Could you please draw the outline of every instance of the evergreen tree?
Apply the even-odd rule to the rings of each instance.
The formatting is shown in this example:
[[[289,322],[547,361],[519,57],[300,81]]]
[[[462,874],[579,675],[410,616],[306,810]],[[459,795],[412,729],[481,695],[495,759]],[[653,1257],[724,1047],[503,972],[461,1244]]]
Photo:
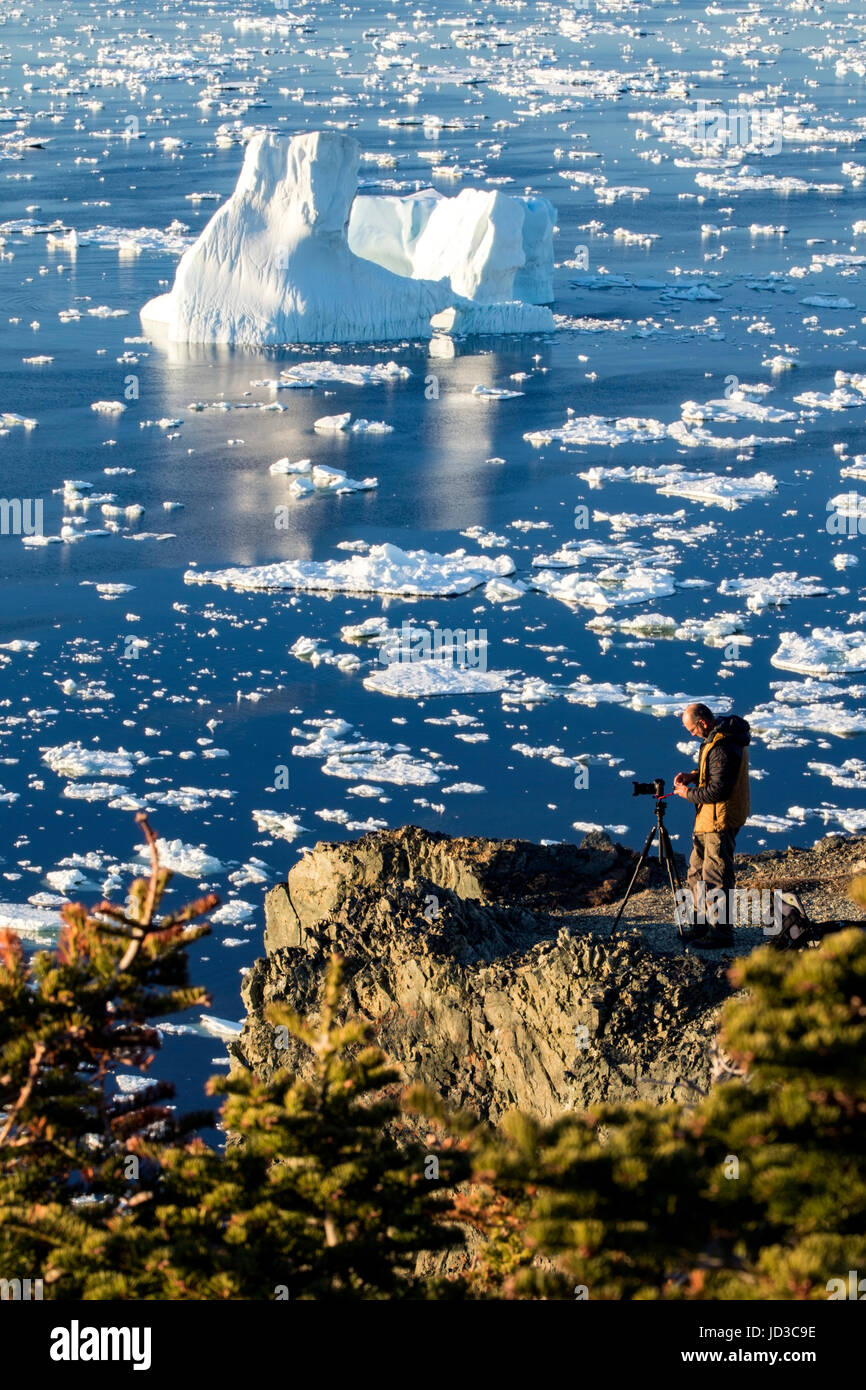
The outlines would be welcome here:
[[[312,1074],[305,1080],[288,1066],[265,1083],[247,1071],[211,1080],[210,1093],[226,1096],[220,1123],[234,1138],[222,1154],[199,1145],[153,1153],[161,1163],[160,1182],[152,1200],[108,1225],[115,1237],[111,1259],[122,1262],[132,1281],[140,1264],[137,1295],[171,1299],[378,1299],[428,1296],[427,1285],[413,1276],[419,1252],[443,1250],[458,1243],[461,1235],[444,1222],[444,1187],[469,1171],[456,1146],[446,1147],[442,1174],[422,1145],[407,1138],[398,1143],[391,1130],[400,1120],[399,1074],[370,1043],[367,1024],[336,1021],[342,994],[342,965],[335,955],[328,968],[319,1019],[315,1028],[281,1007],[271,1010],[272,1021],[313,1054]]]
[[[714,1088],[691,1104],[605,1106],[545,1123],[514,1112],[495,1128],[464,1114],[451,1115],[422,1087],[403,1095],[399,1075],[373,1044],[370,1026],[345,1017],[341,962],[331,959],[316,1023],[272,1007],[287,1064],[267,1082],[244,1070],[211,1081],[210,1095],[222,1097],[220,1125],[230,1138],[223,1152],[207,1146],[197,1132],[213,1115],[175,1116],[161,1082],[125,1095],[114,1089],[118,1067],[147,1070],[160,1044],[152,1019],[210,1001],[188,979],[187,948],[209,929],[201,919],[218,901],[211,897],[159,915],[170,876],[158,863],[155,835],[139,816],[151,853],[151,875],[134,881],[125,906],[67,904],[57,950],[36,952],[29,961],[13,933],[0,933],[0,1265],[6,1278],[42,1278],[49,1299],[391,1299],[395,1298],[826,1299],[854,1270],[866,1272],[866,1065],[866,933],[857,927],[829,936],[819,949],[780,953],[766,946],[731,967],[738,994],[725,1006]],[[446,1276],[418,1272],[459,1247],[466,1238],[469,1267]],[[418,1127],[426,1116],[438,1139]],[[866,902],[866,883],[851,890]]]
[[[211,1118],[203,1113],[176,1120],[166,1104],[174,1090],[159,1082],[124,1095],[113,1086],[118,1068],[148,1069],[161,1043],[151,1019],[210,1002],[205,992],[188,984],[186,948],[209,930],[206,924],[191,925],[219,901],[211,896],[159,917],[158,911],[171,875],[159,865],[155,836],[144,815],[138,815],[151,855],[151,875],[134,880],[124,907],[101,901],[91,912],[79,903],[64,904],[58,947],[26,958],[18,937],[10,931],[0,932],[0,1266],[10,1278],[41,1277],[49,1290],[77,1279],[90,1260],[99,1261],[104,1242],[99,1226],[102,1212],[140,1201],[140,1150],[145,1135],[180,1136]]]
[[[724,1007],[720,1070],[728,1075],[694,1106],[609,1105],[544,1124],[514,1113],[496,1130],[478,1131],[472,1145],[474,1185],[470,1192],[471,1222],[487,1239],[477,1263],[487,1295],[633,1299],[688,1298],[827,1299],[833,1281],[866,1264],[866,932],[853,928],[827,937],[819,949],[781,954],[767,945],[732,966],[732,982],[743,991]]]
[[[147,1068],[160,1040],[147,1018],[210,1002],[202,991],[188,988],[185,949],[209,928],[188,924],[218,902],[209,897],[158,920],[155,915],[171,875],[157,864],[155,835],[140,816],[152,853],[151,878],[135,880],[125,909],[103,902],[90,913],[79,904],[65,906],[59,947],[26,961],[18,939],[6,933],[0,943],[0,1264],[13,1277],[42,1277],[49,1297],[90,1299],[363,1298],[426,1296],[427,1286],[413,1278],[419,1252],[446,1249],[460,1239],[442,1220],[444,1183],[458,1181],[469,1169],[457,1145],[432,1155],[417,1141],[396,1136],[401,1120],[399,1075],[371,1043],[365,1024],[337,1021],[342,974],[336,957],[328,972],[318,1027],[277,1009],[273,1023],[315,1058],[309,1081],[286,1068],[265,1084],[249,1072],[210,1081],[210,1094],[225,1096],[220,1123],[234,1138],[223,1154],[196,1137],[176,1142],[213,1118],[209,1112],[175,1120],[163,1104],[173,1090],[161,1084],[115,1098],[106,1090],[118,1066]]]

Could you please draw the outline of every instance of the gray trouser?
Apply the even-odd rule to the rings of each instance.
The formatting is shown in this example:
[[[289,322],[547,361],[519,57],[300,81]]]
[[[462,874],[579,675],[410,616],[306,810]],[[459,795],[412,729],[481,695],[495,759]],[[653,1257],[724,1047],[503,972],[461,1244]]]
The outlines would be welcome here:
[[[736,831],[724,830],[718,832],[694,833],[687,878],[695,909],[695,924],[699,927],[703,925],[734,925],[733,895],[734,879],[734,851]],[[723,898],[718,890],[725,892]]]

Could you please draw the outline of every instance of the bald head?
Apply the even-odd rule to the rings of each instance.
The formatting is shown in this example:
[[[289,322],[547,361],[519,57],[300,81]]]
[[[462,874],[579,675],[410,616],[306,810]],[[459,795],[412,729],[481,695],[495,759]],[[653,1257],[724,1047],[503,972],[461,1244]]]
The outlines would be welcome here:
[[[701,703],[691,703],[686,708],[682,717],[683,724],[689,734],[703,739],[710,733],[715,724],[715,718],[711,710],[705,705]]]

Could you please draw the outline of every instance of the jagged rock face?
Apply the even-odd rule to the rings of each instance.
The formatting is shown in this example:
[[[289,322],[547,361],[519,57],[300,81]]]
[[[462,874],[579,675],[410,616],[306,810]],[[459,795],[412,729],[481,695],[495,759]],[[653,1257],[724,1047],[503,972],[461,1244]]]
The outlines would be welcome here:
[[[319,844],[292,869],[288,883],[276,886],[267,896],[265,947],[269,954],[285,946],[301,946],[305,931],[338,909],[361,888],[381,884],[381,891],[419,879],[429,880],[431,885],[452,891],[460,899],[479,899],[490,903],[518,899],[527,906],[536,904],[549,910],[560,905],[577,906],[613,901],[623,892],[637,856],[601,835],[588,835],[580,847],[569,844],[539,845],[529,841],[455,837],[410,827],[367,835],[356,841]],[[658,871],[653,860],[645,871],[650,878]]]
[[[302,1049],[276,1052],[274,1028],[263,1017],[268,1003],[286,1002],[299,1013],[316,1013],[326,961],[335,948],[345,957],[349,1011],[371,1021],[378,1044],[402,1069],[408,1081],[424,1081],[453,1106],[465,1106],[493,1121],[514,1106],[545,1118],[604,1100],[673,1098],[682,1080],[708,1086],[719,1002],[729,990],[721,966],[701,959],[656,953],[631,935],[603,940],[560,924],[543,909],[569,893],[572,903],[600,888],[599,870],[607,868],[608,895],[617,896],[635,857],[599,838],[587,847],[533,845],[527,842],[452,838],[408,828],[346,844],[318,845],[267,898],[267,959],[258,961],[244,980],[243,997],[249,1014],[240,1040],[230,1048],[236,1060],[267,1076],[280,1065],[305,1066]]]

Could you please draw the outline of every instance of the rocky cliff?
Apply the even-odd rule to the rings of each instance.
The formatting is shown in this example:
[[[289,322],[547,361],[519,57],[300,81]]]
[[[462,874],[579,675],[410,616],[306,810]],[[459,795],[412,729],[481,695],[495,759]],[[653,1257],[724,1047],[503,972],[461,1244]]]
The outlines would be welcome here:
[[[452,1106],[464,1106],[493,1121],[515,1105],[545,1118],[601,1100],[651,1098],[660,1102],[684,1094],[683,1085],[708,1085],[719,1006],[729,990],[723,960],[682,954],[668,931],[662,948],[631,927],[611,936],[609,918],[633,871],[636,855],[601,836],[588,836],[582,846],[450,837],[409,827],[367,835],[355,842],[318,844],[266,898],[266,957],[257,961],[242,986],[248,1016],[240,1038],[231,1048],[235,1065],[247,1065],[266,1077],[280,1065],[305,1065],[296,1047],[277,1053],[274,1028],[263,1017],[269,1002],[285,1002],[301,1014],[316,1013],[326,961],[335,948],[346,958],[347,1009],[371,1021],[379,1045],[401,1068],[407,1081],[425,1081]],[[658,882],[658,864],[649,864],[640,882],[645,889]]]

